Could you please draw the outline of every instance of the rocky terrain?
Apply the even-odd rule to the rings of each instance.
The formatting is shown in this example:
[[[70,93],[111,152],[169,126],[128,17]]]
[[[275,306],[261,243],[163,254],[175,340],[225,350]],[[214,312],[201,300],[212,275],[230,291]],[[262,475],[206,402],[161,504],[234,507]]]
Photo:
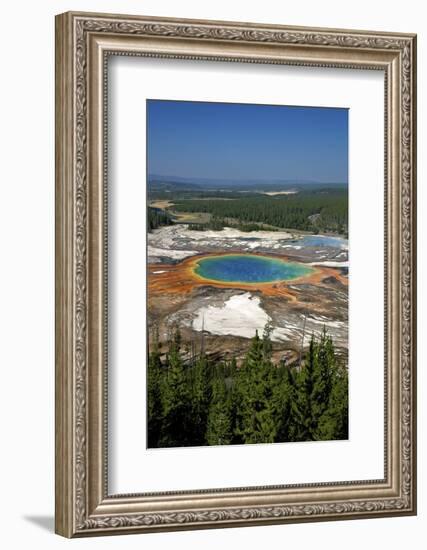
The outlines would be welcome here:
[[[148,312],[149,334],[157,327],[161,343],[166,341],[173,326],[179,325],[189,353],[199,353],[201,349],[214,356],[240,359],[247,349],[249,339],[269,322],[273,328],[271,335],[275,356],[292,362],[297,359],[302,342],[306,348],[312,333],[318,334],[325,327],[332,336],[339,352],[346,357],[348,352],[348,241],[337,237],[278,231],[259,231],[243,232],[233,228],[225,228],[221,231],[193,231],[185,224],[176,224],[159,228],[148,234]],[[308,264],[315,268],[313,274],[299,279],[268,284],[253,285],[204,282],[194,276],[192,268],[195,260],[205,255],[244,252],[268,255]]]

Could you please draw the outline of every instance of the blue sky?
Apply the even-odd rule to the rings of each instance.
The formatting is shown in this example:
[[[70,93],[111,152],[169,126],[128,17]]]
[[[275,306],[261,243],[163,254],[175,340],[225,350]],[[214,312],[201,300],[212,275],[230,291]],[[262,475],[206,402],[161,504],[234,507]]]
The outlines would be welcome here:
[[[292,179],[324,182],[348,182],[348,109],[275,106],[263,105],[147,100],[148,173],[157,175],[195,178],[236,179],[288,180]]]

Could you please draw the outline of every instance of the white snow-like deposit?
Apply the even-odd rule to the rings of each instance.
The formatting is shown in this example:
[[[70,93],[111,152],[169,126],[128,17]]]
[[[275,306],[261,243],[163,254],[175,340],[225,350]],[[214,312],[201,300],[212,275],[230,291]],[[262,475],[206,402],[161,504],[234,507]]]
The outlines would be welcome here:
[[[266,324],[272,321],[271,317],[266,313],[260,305],[260,298],[252,295],[248,292],[243,294],[233,296],[226,301],[222,306],[216,306],[210,305],[202,307],[196,312],[196,316],[193,321],[193,329],[197,331],[205,330],[205,331],[218,336],[225,335],[237,336],[247,338],[253,338],[257,329],[261,336]],[[301,326],[297,326],[287,322],[286,326],[279,327],[275,327],[271,334],[272,341],[286,341],[300,335],[301,331]]]
[[[187,224],[181,224],[161,227],[148,234],[148,254],[150,263],[160,263],[164,260],[181,260],[195,255],[213,250],[218,251],[238,250],[244,252],[269,251],[297,251],[305,249],[303,236],[296,240],[297,235],[288,232],[276,231],[259,231],[243,232],[234,228],[227,227],[220,231],[209,230],[205,231],[190,230]],[[316,262],[310,264],[328,267],[348,267],[348,262],[338,260],[347,256],[343,246],[341,252],[331,260],[326,260],[330,255],[320,247],[314,253],[319,256]]]
[[[307,321],[313,323],[323,325],[327,328],[345,328],[347,323],[346,323],[342,321],[333,321],[323,316],[318,316],[312,315],[307,318]]]
[[[261,334],[265,325],[271,318],[267,314],[260,306],[260,299],[248,293],[232,296],[221,306],[214,306],[210,305],[199,309],[193,323],[194,330],[201,331],[203,326],[205,331],[215,335],[230,335],[250,338],[254,336],[257,329]]]
[[[270,241],[277,241],[296,237],[293,234],[282,231],[258,231],[244,232],[234,228],[226,227],[220,231],[209,230],[203,231],[198,231],[190,230],[186,224],[165,226],[154,231],[148,234],[148,238],[149,244],[155,244],[160,241],[163,243],[170,245],[177,239],[188,239],[194,241],[218,239],[225,240],[241,239],[246,240],[249,238]]]
[[[296,190],[289,190],[285,191],[275,191],[265,192],[264,194],[269,196],[284,195],[290,195],[298,193],[298,191]]]
[[[260,298],[247,292],[243,294],[232,296],[220,306],[208,305],[199,308],[195,315],[192,325],[194,330],[199,331],[203,330],[214,335],[228,335],[249,338],[253,338],[257,329],[261,336],[266,323],[273,321],[260,305]],[[271,334],[271,341],[281,342],[301,338],[303,322],[298,323],[295,319],[289,319],[285,322],[281,322],[281,326],[275,326]],[[347,323],[343,321],[335,321],[323,316],[310,315],[306,319],[306,333],[317,332],[324,326],[328,329],[346,330]],[[335,334],[336,339],[340,338],[340,334]]]
[[[336,267],[340,267],[342,268],[349,267],[349,262],[348,260],[346,261],[318,261],[309,263],[308,265],[315,266]]]
[[[197,254],[197,251],[165,249],[149,246],[148,245],[147,250],[149,261],[152,262],[154,258],[159,258],[163,257],[171,259],[183,259]]]
[[[293,248],[302,248],[299,246],[289,245],[288,240],[296,237],[290,233],[279,231],[259,231],[245,232],[232,228],[227,227],[220,231],[209,230],[205,231],[198,231],[190,230],[186,224],[161,227],[148,234],[148,248],[149,262],[158,263],[164,258],[172,260],[180,260],[207,250],[216,249],[228,250],[233,249],[249,252],[254,251],[260,248],[277,250],[289,246]]]
[[[298,337],[301,333],[301,327],[296,326],[289,323],[287,327],[275,327],[271,335],[271,340],[276,341],[287,341],[295,337]]]
[[[232,239],[258,239],[272,241],[294,238],[292,234],[280,231],[258,231],[244,232],[234,228],[226,227],[220,231],[206,230],[208,231],[193,231],[187,228],[179,230],[182,236],[193,240]]]

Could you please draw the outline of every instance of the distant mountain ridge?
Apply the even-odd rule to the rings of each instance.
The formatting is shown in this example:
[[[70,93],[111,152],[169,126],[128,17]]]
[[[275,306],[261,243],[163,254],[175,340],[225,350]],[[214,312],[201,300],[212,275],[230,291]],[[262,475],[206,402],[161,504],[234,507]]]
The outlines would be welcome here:
[[[224,179],[184,177],[166,176],[151,173],[148,177],[148,184],[153,187],[167,189],[167,188],[180,189],[197,189],[209,187],[212,188],[221,188],[234,187],[249,188],[281,187],[302,186],[345,187],[348,185],[347,182],[321,182],[312,180],[296,179],[251,179],[247,180],[243,179]]]
[[[190,191],[194,190],[195,191],[203,189],[203,186],[192,183],[187,182],[173,181],[167,181],[160,179],[158,180],[152,180],[148,182],[149,187],[153,190],[160,191]]]

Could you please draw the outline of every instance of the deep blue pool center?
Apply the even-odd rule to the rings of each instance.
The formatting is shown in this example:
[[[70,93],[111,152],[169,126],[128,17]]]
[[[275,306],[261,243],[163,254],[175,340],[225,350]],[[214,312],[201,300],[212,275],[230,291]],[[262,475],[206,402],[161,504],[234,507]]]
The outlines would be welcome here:
[[[291,280],[311,274],[315,270],[311,267],[300,263],[292,262],[279,258],[252,254],[226,254],[228,255],[210,256],[197,260],[194,270],[194,273],[201,278],[218,282],[251,284],[268,283]]]

